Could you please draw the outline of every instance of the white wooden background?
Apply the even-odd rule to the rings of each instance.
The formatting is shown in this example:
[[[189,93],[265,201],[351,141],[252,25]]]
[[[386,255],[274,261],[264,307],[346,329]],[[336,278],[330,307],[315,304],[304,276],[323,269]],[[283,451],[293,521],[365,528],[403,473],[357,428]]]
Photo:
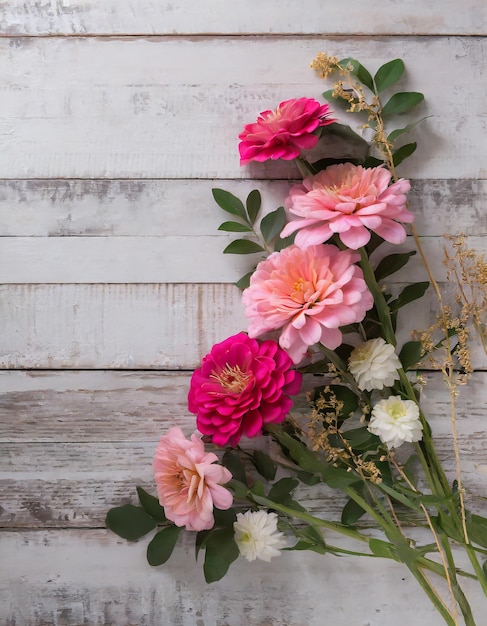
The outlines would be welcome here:
[[[401,174],[413,180],[411,203],[434,266],[441,276],[441,234],[463,230],[478,249],[487,250],[486,40],[487,8],[483,0],[408,0],[293,1],[158,0],[9,0],[0,2],[0,306],[3,328],[0,338],[0,620],[1,626],[172,626],[386,626],[439,626],[443,623],[400,565],[290,553],[269,564],[237,562],[224,580],[207,588],[200,568],[194,568],[191,544],[182,544],[166,567],[154,569],[145,564],[144,541],[131,546],[103,528],[107,509],[132,499],[136,483],[152,491],[151,460],[154,446],[168,425],[179,424],[190,433],[193,422],[185,407],[190,371],[213,343],[245,327],[238,291],[231,283],[242,274],[247,260],[220,256],[228,237],[215,231],[222,218],[211,198],[210,187],[221,186],[242,196],[255,186],[265,190],[266,208],[273,209],[284,197],[293,169],[280,165],[239,167],[236,135],[258,112],[290,97],[319,97],[325,86],[307,66],[318,51],[358,58],[373,70],[386,60],[402,56],[408,68],[407,88],[425,92],[427,102],[421,113],[432,116],[417,130],[418,156],[404,164]],[[485,358],[478,356],[479,369],[459,404],[459,435],[470,506],[485,512],[487,467]],[[452,469],[448,424],[440,380],[430,373],[426,401],[444,461]],[[474,605],[486,615],[486,599],[474,593]],[[418,278],[417,265],[396,280]],[[427,304],[415,324],[426,324],[430,312]]]

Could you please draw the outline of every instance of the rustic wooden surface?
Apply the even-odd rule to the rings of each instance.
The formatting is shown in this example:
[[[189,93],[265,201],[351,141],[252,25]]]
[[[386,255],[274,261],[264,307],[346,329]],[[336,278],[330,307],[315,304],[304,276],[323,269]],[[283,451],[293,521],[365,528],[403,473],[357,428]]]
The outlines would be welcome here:
[[[0,4],[0,310],[4,328],[0,337],[0,626],[321,626],[327,622],[346,626],[441,626],[440,619],[401,565],[290,553],[269,564],[237,562],[226,579],[207,588],[186,539],[166,567],[151,569],[145,562],[144,541],[129,545],[104,529],[106,509],[133,499],[136,483],[152,491],[151,456],[159,436],[171,424],[190,432],[194,424],[185,407],[191,369],[213,344],[246,326],[234,280],[245,272],[249,259],[220,256],[229,238],[215,229],[224,218],[211,199],[211,187],[223,187],[242,197],[255,187],[264,192],[265,212],[281,204],[296,172],[286,163],[239,167],[236,137],[243,124],[283,99],[301,96],[318,97],[326,87],[307,67],[317,51],[359,58],[374,71],[384,60],[403,57],[409,73],[403,87],[425,92],[421,115],[431,116],[411,133],[419,144],[417,156],[399,172],[412,180],[411,206],[433,267],[441,279],[442,234],[463,231],[475,248],[487,252],[486,36],[487,8],[483,0],[453,0],[328,3],[311,0],[304,6],[289,0],[251,0],[230,6],[222,0],[126,1],[55,0],[29,3],[13,0]],[[485,511],[487,469],[485,356],[476,353],[477,371],[458,401],[459,441],[469,504],[474,510]],[[438,374],[429,373],[424,399],[448,473],[453,478],[451,439],[442,384]],[[340,503],[320,492],[304,491],[302,497],[310,507],[336,514]],[[425,326],[432,318],[435,300],[431,297],[406,317],[412,329]],[[407,280],[422,278],[417,262],[395,277],[394,290]],[[474,592],[473,603],[485,616],[486,600]]]

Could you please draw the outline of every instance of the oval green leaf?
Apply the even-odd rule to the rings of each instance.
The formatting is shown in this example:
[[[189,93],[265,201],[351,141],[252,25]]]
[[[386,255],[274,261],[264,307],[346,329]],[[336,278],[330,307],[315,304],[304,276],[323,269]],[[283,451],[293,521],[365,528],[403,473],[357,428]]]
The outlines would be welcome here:
[[[239,550],[234,538],[234,534],[233,529],[228,529],[217,529],[210,533],[205,542],[205,557],[203,569],[206,582],[209,583],[220,580],[227,572],[231,563],[237,559],[239,555]]]
[[[403,161],[414,153],[417,147],[417,142],[413,142],[404,145],[393,153],[393,162],[396,167],[403,162]]]
[[[219,226],[218,230],[222,231],[233,232],[252,232],[252,230],[249,226],[236,222],[232,221],[228,221],[223,223]]]
[[[119,536],[130,541],[134,541],[145,535],[157,526],[154,519],[144,511],[143,507],[139,507],[129,504],[127,504],[120,507],[116,507],[109,510],[106,517],[106,524],[109,529]]]
[[[400,79],[405,69],[404,62],[400,59],[395,59],[386,63],[379,68],[374,76],[374,80],[377,90],[379,93],[391,86]]]
[[[372,77],[370,73],[360,62],[355,59],[351,58],[345,58],[340,61],[339,64],[343,69],[349,70],[351,74],[356,76],[363,85],[367,86],[370,90],[374,91],[374,85]]]
[[[136,487],[140,503],[144,510],[154,519],[159,522],[165,522],[166,520],[164,509],[160,504],[158,498],[153,496],[140,487]]]
[[[249,194],[246,201],[246,205],[248,217],[251,224],[253,225],[259,212],[261,205],[261,193],[257,190],[252,190]]]
[[[224,249],[223,253],[226,254],[232,253],[235,254],[249,254],[259,252],[264,252],[264,249],[260,245],[255,242],[248,240],[240,239],[232,242]]]
[[[286,222],[286,215],[283,207],[279,207],[278,209],[268,214],[261,220],[260,229],[265,242],[268,243],[277,237],[283,229]]]
[[[213,188],[212,191],[213,196],[216,202],[221,208],[227,212],[232,214],[237,215],[246,220],[246,215],[244,207],[242,201],[238,198],[229,192],[218,188]]]
[[[407,112],[416,106],[424,100],[424,94],[417,92],[400,92],[392,96],[382,109],[382,117],[386,117],[397,114],[402,114]]]
[[[409,341],[404,344],[399,354],[399,358],[401,362],[402,366],[405,371],[417,365],[421,359],[423,355],[423,350],[422,345],[420,341]]]
[[[174,525],[170,525],[157,533],[148,545],[147,550],[147,560],[150,565],[157,566],[164,564],[171,556],[175,546],[181,530],[181,528]]]

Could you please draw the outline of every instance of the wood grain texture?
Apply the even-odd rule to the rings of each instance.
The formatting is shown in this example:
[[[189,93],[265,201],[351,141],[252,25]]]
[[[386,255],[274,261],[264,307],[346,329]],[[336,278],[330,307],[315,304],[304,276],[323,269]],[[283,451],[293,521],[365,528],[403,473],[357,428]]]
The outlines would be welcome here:
[[[0,180],[0,236],[21,237],[56,237],[65,236],[102,237],[135,236],[169,237],[180,236],[194,237],[216,235],[218,226],[229,216],[213,202],[211,188],[224,188],[244,200],[251,190],[258,189],[262,196],[262,215],[272,211],[283,204],[293,181],[225,180],[165,180],[161,179],[101,180],[44,179],[40,180]],[[412,187],[408,195],[409,208],[416,216],[416,226],[421,235],[438,236],[461,229],[466,235],[487,236],[487,218],[484,210],[487,203],[487,181],[474,179],[420,179],[411,181]]]
[[[247,327],[240,291],[231,284],[122,284],[104,285],[51,284],[29,285],[0,285],[0,315],[4,322],[4,334],[1,339],[0,368],[15,368],[30,369],[49,368],[182,369],[193,369],[214,344]],[[410,330],[423,330],[435,321],[438,309],[436,296],[429,290],[418,308],[413,304],[402,310],[398,337],[399,345],[410,339]],[[474,342],[472,346],[473,360],[478,367],[486,366],[486,356]],[[405,285],[398,283],[390,291],[395,294]]]
[[[288,0],[269,0],[264,4],[256,0],[247,0],[243,5],[235,5],[230,12],[226,0],[203,0],[197,3],[187,0],[173,2],[150,0],[139,0],[136,5],[126,0],[105,0],[101,3],[94,3],[87,0],[55,0],[27,4],[21,0],[10,0],[0,6],[0,32],[10,35],[53,35],[123,34],[148,35],[185,33],[198,34],[212,33],[289,34],[384,34],[485,34],[487,17],[485,5],[479,0],[465,0],[460,11],[453,0],[432,0],[427,5],[419,0],[411,0],[407,4],[396,2],[381,4],[373,3],[366,5],[359,0],[349,0],[345,12],[340,4],[309,0],[304,11],[300,5]]]
[[[318,97],[327,86],[309,68],[310,60],[321,50],[341,56],[357,56],[374,71],[385,59],[406,58],[409,79],[396,87],[425,92],[427,102],[418,109],[417,116],[432,116],[409,134],[421,140],[420,157],[405,163],[401,175],[416,178],[485,178],[486,145],[485,138],[486,103],[481,85],[485,85],[485,39],[478,37],[427,37],[267,38],[243,37],[195,38],[24,38],[0,40],[1,69],[4,82],[1,89],[0,166],[4,178],[88,177],[101,178],[238,178],[250,175],[257,178],[296,177],[293,165],[238,166],[237,137],[244,124],[253,121],[260,110],[275,107],[281,100],[301,96]],[[330,145],[321,154],[334,150]]]
[[[409,624],[403,617],[414,615],[414,626],[442,626],[442,621],[423,594],[417,592],[416,583],[399,563],[385,562],[377,569],[375,560],[341,558],[305,553],[287,553],[271,563],[249,563],[241,559],[233,565],[223,582],[205,585],[200,568],[187,566],[193,559],[193,548],[188,540],[177,548],[169,563],[159,568],[150,568],[145,561],[145,540],[130,545],[106,531],[66,530],[62,531],[3,532],[2,555],[11,565],[0,572],[0,621],[6,626],[66,626],[86,624],[95,626],[149,626],[153,625],[188,626],[323,626],[325,616],[332,615],[335,626],[389,626],[391,622]],[[473,607],[481,614],[486,600],[474,593]],[[353,567],[353,598],[367,598],[366,602],[350,601],[351,569]],[[338,539],[344,547],[353,549],[354,545]],[[466,581],[466,589],[471,590],[473,586]],[[337,543],[336,538],[331,536],[329,541]]]

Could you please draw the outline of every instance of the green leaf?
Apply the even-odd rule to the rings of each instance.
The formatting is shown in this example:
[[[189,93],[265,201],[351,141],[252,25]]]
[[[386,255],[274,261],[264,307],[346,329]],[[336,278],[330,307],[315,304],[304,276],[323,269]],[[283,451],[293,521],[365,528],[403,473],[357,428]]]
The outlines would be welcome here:
[[[417,92],[401,92],[393,95],[386,104],[382,107],[382,117],[384,118],[393,115],[406,113],[424,100],[424,94]]]
[[[341,489],[349,486],[353,484],[359,483],[363,480],[352,472],[343,468],[339,468],[329,465],[321,474],[324,482],[333,489]]]
[[[246,204],[248,219],[249,217],[250,224],[254,224],[257,216],[261,207],[261,193],[257,190],[252,190],[249,194],[246,200]]]
[[[276,502],[282,503],[299,484],[299,480],[288,477],[286,477],[281,479],[273,485],[270,491],[269,490],[268,498]]]
[[[400,79],[405,69],[404,62],[400,59],[395,59],[386,63],[379,68],[374,76],[374,80],[377,90],[379,93],[391,86]]]
[[[237,559],[239,555],[239,549],[235,542],[233,529],[217,529],[210,533],[206,540],[205,547],[206,549],[203,569],[206,582],[209,583],[220,580],[227,572],[231,563]]]
[[[368,70],[358,61],[352,58],[345,58],[338,63],[343,69],[347,69],[350,73],[354,75],[358,78],[360,82],[366,86],[371,90],[374,91],[374,85],[372,77]]]
[[[218,230],[222,231],[233,232],[252,232],[252,229],[248,226],[237,222],[231,221],[226,221],[219,226]]]
[[[229,192],[218,188],[213,188],[212,193],[215,201],[221,208],[227,212],[240,217],[246,221],[247,218],[244,206],[241,200]]]
[[[153,496],[140,487],[136,487],[140,503],[144,510],[154,519],[159,522],[163,522],[167,521],[165,514],[164,509],[160,504],[158,498]]]
[[[288,450],[291,457],[301,468],[307,472],[314,473],[321,473],[324,468],[313,452],[306,447],[302,442],[297,440],[289,434],[282,432],[278,432],[273,435],[279,442],[283,446]]]
[[[299,551],[310,550],[315,552],[319,554],[324,554],[328,551],[325,545],[319,544],[314,543],[304,540],[299,541],[293,546],[289,548],[284,548],[284,550],[292,551],[293,550]]]
[[[416,121],[411,123],[404,127],[393,131],[389,134],[387,138],[388,142],[393,143],[401,135],[409,131],[418,124],[432,116],[425,116]]]
[[[467,514],[466,520],[467,522],[467,530],[469,538],[475,543],[487,549],[487,519],[481,516],[473,514]]]
[[[228,469],[231,473],[234,479],[239,481],[244,484],[247,484],[246,472],[240,456],[238,453],[228,450],[224,454],[222,458],[222,465]]]
[[[274,251],[280,251],[285,248],[293,244],[295,239],[296,233],[293,233],[293,234],[283,239],[282,240],[279,236],[276,240],[274,244]]]
[[[261,480],[256,480],[250,489],[251,494],[257,496],[265,496],[265,489],[264,484]]]
[[[255,242],[248,240],[243,239],[239,239],[232,242],[224,249],[223,254],[231,254],[229,253],[237,254],[249,254],[259,252],[264,252],[264,249],[260,245]]]
[[[213,510],[215,522],[215,526],[229,528],[233,528],[233,524],[236,520],[236,511],[233,507],[226,510],[217,509],[215,506]]]
[[[134,541],[145,535],[156,527],[156,522],[151,516],[146,513],[142,507],[138,507],[130,504],[127,504],[120,507],[116,507],[109,510],[106,517],[106,524],[109,529],[119,536],[130,541]]]
[[[404,306],[424,296],[425,293],[429,286],[429,281],[421,281],[423,282],[414,283],[406,286],[396,299],[388,305],[393,312],[398,310]]]
[[[416,510],[421,510],[417,500],[412,500],[400,492],[386,484],[381,483],[378,486],[378,488],[386,493],[391,497],[404,505],[409,508]]]
[[[322,128],[322,135],[334,135],[347,140],[368,150],[369,148],[369,143],[361,136],[354,131],[350,126],[337,123],[333,123]],[[345,162],[350,160],[341,160],[336,159],[333,161]],[[321,163],[321,161],[312,164],[316,169],[316,165]]]
[[[263,217],[260,224],[260,229],[265,242],[268,243],[278,236],[282,230],[286,222],[286,215],[283,207],[279,207],[279,208]]]
[[[363,163],[363,167],[370,168],[377,167],[383,164],[384,162],[385,161],[372,156],[367,156]]]
[[[393,547],[391,544],[379,539],[371,538],[369,541],[369,547],[372,553],[377,556],[384,558],[391,558],[397,560],[393,551]]]
[[[422,345],[420,341],[409,341],[404,344],[399,354],[399,358],[401,362],[402,366],[405,371],[409,369],[418,364],[422,357],[423,353]]]
[[[263,452],[259,450],[255,450],[253,454],[253,461],[256,468],[259,473],[267,480],[274,480],[277,469],[277,465],[268,455]]]
[[[350,106],[350,102],[340,97],[335,98],[332,94],[334,90],[330,89],[322,94],[324,98],[335,106],[343,110],[348,110]]]
[[[242,290],[250,286],[250,279],[255,270],[252,270],[246,274],[235,283],[235,284],[238,288]]]
[[[324,388],[316,388],[313,398],[315,400],[320,397],[324,397],[326,402],[330,402],[334,395],[336,400],[343,405],[340,414],[344,419],[355,413],[358,407],[359,399],[357,395],[349,388],[343,385],[328,385],[329,392],[325,392]]]
[[[365,510],[357,503],[353,500],[349,499],[342,511],[341,518],[341,523],[348,525],[353,525],[365,514]]]
[[[396,272],[406,265],[410,258],[416,254],[416,251],[409,251],[411,252],[392,254],[384,257],[380,262],[374,272],[377,282],[388,276]]]
[[[147,550],[147,560],[150,565],[155,566],[161,565],[169,559],[173,551],[180,533],[181,528],[174,525],[170,525],[157,533],[148,545]]]
[[[249,489],[247,485],[235,479],[231,479],[225,486],[231,489],[234,494],[235,498],[240,499],[246,499],[248,494]]]
[[[417,147],[417,142],[413,142],[404,145],[397,150],[393,154],[393,162],[396,167],[403,162],[403,161],[414,153]]]
[[[377,437],[368,431],[367,427],[363,425],[363,427],[347,430],[343,432],[343,436],[353,449],[362,451],[371,447],[376,448],[379,442]]]

